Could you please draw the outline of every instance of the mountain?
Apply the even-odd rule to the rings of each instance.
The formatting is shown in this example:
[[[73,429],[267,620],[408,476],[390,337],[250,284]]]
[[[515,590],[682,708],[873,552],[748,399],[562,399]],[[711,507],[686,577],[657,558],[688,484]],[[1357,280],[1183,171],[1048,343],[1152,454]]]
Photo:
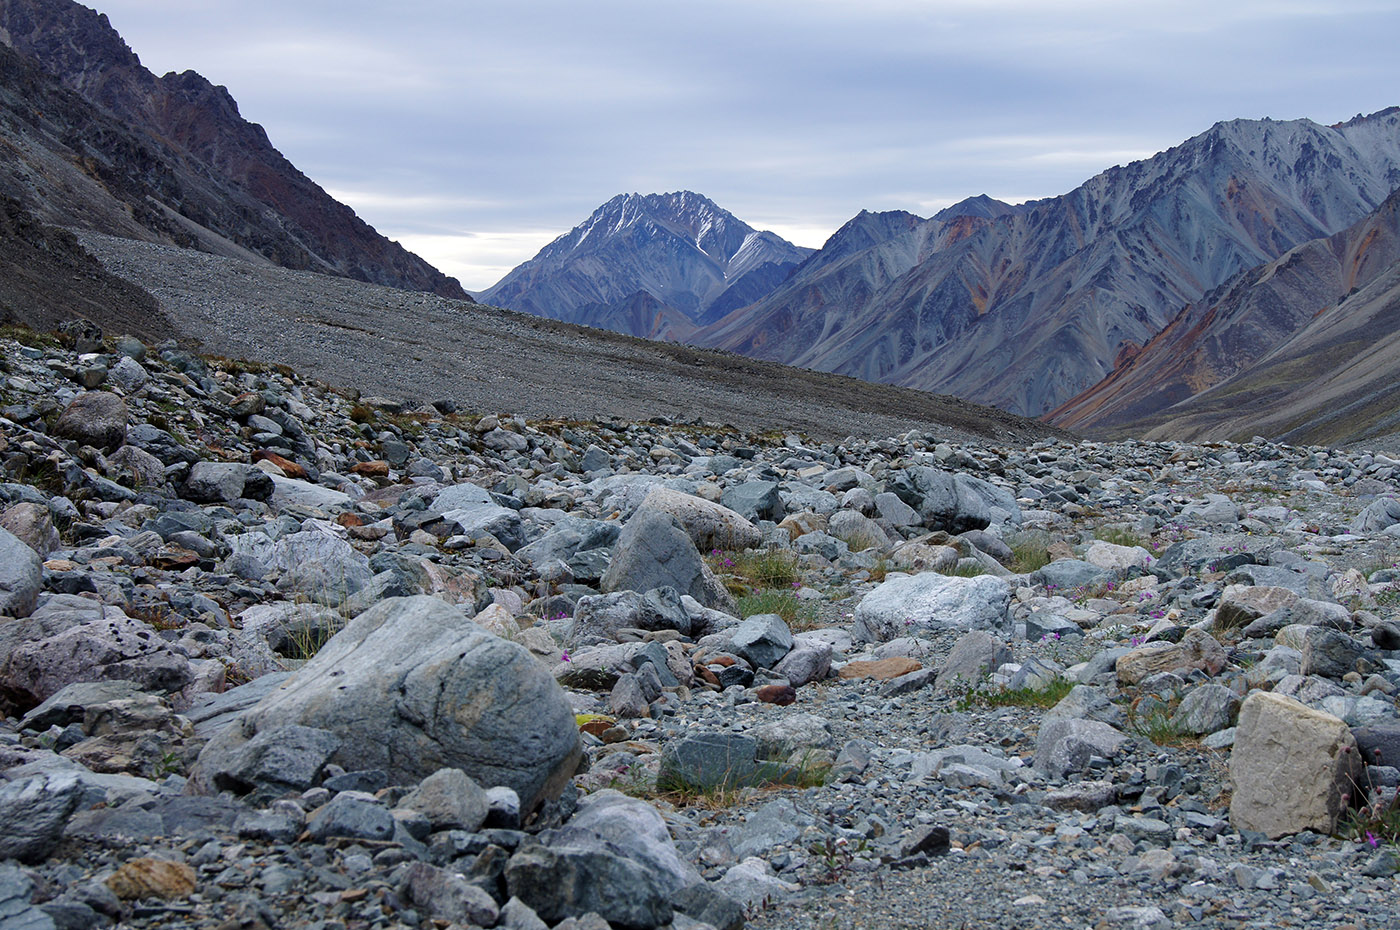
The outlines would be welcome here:
[[[699,327],[767,295],[813,250],[795,246],[770,232],[756,230],[700,194],[682,191],[662,194],[620,194],[599,207],[586,221],[559,237],[479,296],[483,302],[540,316],[655,339],[686,340]]]
[[[1059,425],[1098,433],[1221,439],[1263,434],[1306,443],[1353,443],[1400,428],[1393,392],[1395,372],[1400,369],[1400,191],[1396,191],[1372,214],[1340,233],[1299,245],[1276,260],[1240,274],[1202,300],[1186,307],[1140,353],[1123,361],[1104,381],[1066,403],[1046,418]]]
[[[385,238],[295,168],[272,145],[262,127],[244,120],[229,92],[191,71],[157,77],[147,70],[103,15],[69,0],[0,0],[0,141],[9,150],[12,167],[0,181],[0,190],[44,223],[191,247],[226,256],[263,260],[292,269],[311,270],[466,300],[460,286],[417,256]]]
[[[977,198],[925,220],[909,214],[861,214],[849,222],[772,293],[696,333],[694,342],[795,365],[962,396],[1024,414],[1041,415],[1101,380],[1124,357],[1138,351],[1181,309],[1239,272],[1276,258],[1298,244],[1339,231],[1373,211],[1400,182],[1400,109],[1393,108],[1332,127],[1308,121],[1238,120],[1223,123],[1155,157],[1105,171],[1068,194],[1005,210],[989,198]]]

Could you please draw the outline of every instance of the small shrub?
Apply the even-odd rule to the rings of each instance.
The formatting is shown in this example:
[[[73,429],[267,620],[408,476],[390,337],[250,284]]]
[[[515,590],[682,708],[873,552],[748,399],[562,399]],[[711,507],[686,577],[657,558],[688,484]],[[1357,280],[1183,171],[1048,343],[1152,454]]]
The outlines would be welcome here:
[[[1171,711],[1164,709],[1157,709],[1145,715],[1133,718],[1130,729],[1135,733],[1160,746],[1180,746],[1199,743],[1198,737],[1185,731],[1173,721]]]
[[[991,707],[1008,706],[1050,708],[1058,703],[1074,688],[1074,683],[1068,679],[1058,678],[1041,688],[993,689],[971,689],[958,700],[958,710],[969,710],[976,706]]]
[[[1095,531],[1095,535],[1098,540],[1119,546],[1148,548],[1148,542],[1131,530],[1119,527],[1103,527]]]
[[[1036,571],[1050,563],[1051,559],[1047,547],[1041,543],[1032,541],[1020,543],[1012,547],[1012,559],[1008,567],[1013,572],[1017,574],[1027,574]]]
[[[791,628],[807,628],[815,619],[815,613],[811,606],[800,601],[791,590],[765,589],[741,596],[736,600],[740,616],[745,618],[759,614],[778,614]]]
[[[369,424],[373,422],[375,418],[375,413],[372,407],[366,404],[361,403],[357,403],[352,406],[349,415],[351,420],[357,423]]]

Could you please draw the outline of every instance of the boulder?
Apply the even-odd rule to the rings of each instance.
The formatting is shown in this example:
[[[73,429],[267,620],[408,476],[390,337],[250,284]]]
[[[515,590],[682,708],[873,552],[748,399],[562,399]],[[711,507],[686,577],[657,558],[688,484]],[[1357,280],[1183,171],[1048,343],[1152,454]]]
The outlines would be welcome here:
[[[105,450],[113,450],[122,445],[126,438],[127,431],[128,411],[125,401],[116,394],[103,391],[88,391],[77,396],[60,415],[53,428],[55,435]]]
[[[1361,778],[1361,759],[1351,732],[1341,720],[1282,695],[1256,690],[1242,704],[1229,765],[1233,791],[1230,807],[1230,820],[1235,829],[1260,831],[1272,839],[1310,829],[1324,835],[1334,833],[1347,808],[1347,798]]]
[[[649,804],[611,789],[604,789],[581,798],[576,813],[565,825],[554,833],[550,844],[580,849],[607,851],[623,856],[650,872],[668,897],[703,880],[694,866],[678,853],[664,818]]]
[[[510,551],[515,552],[525,544],[526,536],[524,525],[517,511],[491,503],[464,503],[458,507],[442,514],[442,522],[450,527],[452,533],[475,538],[490,534]]]
[[[956,534],[971,529],[984,529],[991,524],[991,512],[979,486],[985,483],[961,474],[954,474],[928,466],[916,466],[894,473],[887,481],[890,490],[919,513],[922,524],[928,528]]]
[[[777,482],[757,480],[745,482],[726,489],[721,498],[722,505],[750,521],[758,520],[781,521],[784,515],[784,505]],[[734,548],[720,545],[718,548]]]
[[[971,631],[964,634],[956,641],[935,681],[935,688],[941,690],[957,686],[970,688],[981,684],[992,671],[1011,660],[1012,656],[1010,648],[1001,640],[984,631]]]
[[[1033,765],[1037,769],[1053,777],[1063,777],[1072,773],[1085,771],[1093,757],[1112,758],[1129,742],[1127,737],[1110,725],[1094,720],[1061,718],[1041,725]]]
[[[1118,679],[1122,684],[1135,685],[1151,675],[1183,669],[1199,669],[1210,675],[1217,675],[1228,661],[1228,655],[1221,644],[1204,631],[1192,629],[1177,643],[1152,643],[1131,651],[1117,658],[1115,666]]]
[[[558,794],[576,770],[581,753],[573,712],[549,672],[522,647],[494,637],[471,624],[462,610],[430,596],[386,599],[355,618],[291,679],[212,739],[204,749],[190,781],[194,791],[214,790],[207,774],[264,730],[292,724],[330,731],[341,741],[332,760],[349,769],[380,768],[397,784],[416,782],[444,767],[459,768],[484,787],[505,785],[517,791],[527,811]]]
[[[633,590],[623,590],[601,595],[586,595],[579,599],[569,640],[582,646],[614,640],[621,629],[661,630],[675,630],[688,637],[696,632],[691,615],[686,611],[676,590],[670,587],[661,587],[641,593]]]
[[[642,511],[649,510],[669,514],[683,528],[700,552],[716,550],[741,550],[762,545],[762,535],[749,519],[727,506],[657,485],[648,491],[632,521],[637,519]]]
[[[0,529],[0,615],[20,618],[28,616],[34,607],[43,583],[43,569],[39,554],[29,545],[5,529]]]
[[[655,509],[641,509],[629,520],[620,535],[611,560],[600,586],[604,593],[626,590],[644,592],[669,586],[683,595],[689,595],[706,607],[732,610],[732,601],[704,563],[690,535],[672,515]]]
[[[780,616],[775,614],[752,615],[728,632],[733,652],[746,660],[755,668],[772,669],[794,647],[794,640],[790,630]]]
[[[27,862],[42,861],[58,843],[66,824],[84,797],[85,788],[76,774],[64,772],[52,772],[16,779],[0,785],[0,859],[17,859]]]
[[[1084,561],[1101,569],[1111,571],[1123,571],[1133,568],[1147,568],[1152,564],[1153,558],[1147,550],[1140,546],[1123,546],[1096,539],[1085,552]]]
[[[12,534],[31,548],[42,558],[46,558],[55,550],[62,546],[62,541],[54,526],[48,507],[34,502],[22,501],[7,508],[0,517],[0,527]],[[4,554],[0,552],[0,561],[9,561]]]
[[[1191,689],[1172,716],[1172,723],[1186,733],[1194,735],[1205,735],[1225,729],[1233,724],[1239,711],[1241,700],[1238,694],[1223,685],[1207,683]]]
[[[1246,627],[1255,620],[1281,609],[1290,607],[1299,600],[1298,594],[1288,588],[1273,586],[1258,586],[1233,584],[1227,586],[1223,592],[1216,610],[1216,627],[1222,629]]]
[[[630,859],[605,850],[534,846],[517,851],[507,863],[504,877],[509,894],[525,903],[543,920],[552,925],[593,912],[613,926],[630,930],[647,930],[667,924],[673,915],[661,876]]]
[[[986,575],[966,578],[928,572],[886,580],[864,597],[855,610],[853,631],[857,637],[867,641],[880,642],[898,637],[945,629],[1005,631],[1009,623],[1010,587],[1002,579]]]

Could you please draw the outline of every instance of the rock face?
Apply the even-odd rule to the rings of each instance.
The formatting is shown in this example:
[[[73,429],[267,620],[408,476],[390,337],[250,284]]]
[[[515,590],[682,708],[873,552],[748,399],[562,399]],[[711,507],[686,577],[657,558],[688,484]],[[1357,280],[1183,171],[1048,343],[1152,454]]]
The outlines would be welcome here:
[[[468,299],[458,284],[413,254],[381,236],[289,163],[272,145],[262,128],[243,119],[228,91],[190,70],[158,77],[147,71],[102,14],[66,0],[13,0],[0,7],[0,31],[5,35],[5,90],[44,109],[58,127],[50,132],[26,134],[24,152],[37,145],[33,186],[10,191],[33,206],[42,205],[47,223],[99,229],[112,234],[198,247],[226,255],[256,254],[284,267],[325,272],[374,283]],[[105,164],[102,182],[63,162],[63,152],[90,151]]]
[[[380,767],[396,781],[418,780],[445,766],[461,769],[483,786],[505,785],[517,791],[528,810],[558,793],[577,765],[580,751],[571,713],[553,680],[524,649],[474,628],[460,610],[433,598],[420,596],[385,600],[354,619],[285,687],[269,696],[211,742],[201,754],[199,784],[211,788],[211,774],[263,729],[291,723],[330,731],[342,741],[334,758],[351,768]]]
[[[1240,829],[1258,830],[1273,838],[1308,830],[1330,835],[1348,805],[1343,796],[1355,791],[1362,766],[1354,737],[1344,723],[1331,715],[1308,707],[1289,697],[1258,691],[1247,698],[1241,708],[1234,747],[1230,757],[1230,774],[1234,789],[1230,807],[1231,823]]]
[[[966,578],[926,573],[887,580],[864,598],[855,610],[855,634],[869,641],[879,642],[924,631],[946,629],[1000,631],[1007,625],[1010,590],[1005,581],[988,575]]]

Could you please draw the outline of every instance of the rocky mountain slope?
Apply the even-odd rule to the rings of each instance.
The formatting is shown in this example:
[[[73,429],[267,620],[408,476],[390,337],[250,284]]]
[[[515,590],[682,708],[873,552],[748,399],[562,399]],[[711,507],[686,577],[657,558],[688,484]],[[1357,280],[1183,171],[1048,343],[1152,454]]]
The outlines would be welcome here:
[[[1185,438],[1246,438],[1260,431],[1308,442],[1358,442],[1395,430],[1394,405],[1385,398],[1395,370],[1393,353],[1387,347],[1400,308],[1394,286],[1400,267],[1400,194],[1396,192],[1364,220],[1335,235],[1301,245],[1274,261],[1240,274],[1198,303],[1187,306],[1139,353],[1125,360],[1105,380],[1048,415],[1049,420],[1074,429],[1140,435],[1148,431]]]
[[[658,340],[688,340],[696,328],[769,293],[813,250],[796,247],[770,232],[755,230],[704,196],[682,191],[662,194],[626,194],[615,196],[572,230],[555,240],[480,296],[483,302],[532,314]]]
[[[695,342],[792,364],[962,396],[1038,416],[1101,380],[1126,353],[1135,352],[1165,326],[1178,310],[1241,271],[1277,257],[1300,243],[1335,233],[1366,216],[1400,184],[1400,110],[1391,109],[1331,127],[1307,121],[1239,120],[1225,122],[1153,158],[1110,169],[1068,194],[1039,202],[1024,211],[974,211],[925,220],[905,214],[857,216],[770,295],[697,333]]]
[[[0,189],[46,223],[199,248],[216,254],[260,259],[289,268],[311,270],[466,300],[460,286],[411,253],[383,237],[300,172],[275,149],[261,127],[243,119],[227,90],[190,71],[157,77],[146,70],[103,15],[69,0],[2,0],[0,6],[0,136],[13,168],[0,179]]]
[[[217,354],[291,366],[327,382],[401,400],[449,400],[463,408],[503,410],[539,418],[641,420],[660,416],[671,420],[741,423],[754,430],[799,430],[826,438],[883,436],[919,427],[948,437],[977,436],[1023,441],[1065,432],[1045,424],[952,398],[777,365],[730,354],[653,342],[485,306],[96,234],[82,234],[81,241],[108,271],[156,296],[182,342]]]
[[[109,337],[87,353],[33,335],[0,341],[0,716],[0,920],[15,927],[304,928],[448,925],[567,930],[804,930],[882,926],[1293,927],[1308,930],[1388,926],[1400,884],[1393,805],[1400,778],[1400,460],[1274,443],[951,443],[917,429],[889,439],[825,441],[684,424],[547,422],[360,402],[285,370]]]

